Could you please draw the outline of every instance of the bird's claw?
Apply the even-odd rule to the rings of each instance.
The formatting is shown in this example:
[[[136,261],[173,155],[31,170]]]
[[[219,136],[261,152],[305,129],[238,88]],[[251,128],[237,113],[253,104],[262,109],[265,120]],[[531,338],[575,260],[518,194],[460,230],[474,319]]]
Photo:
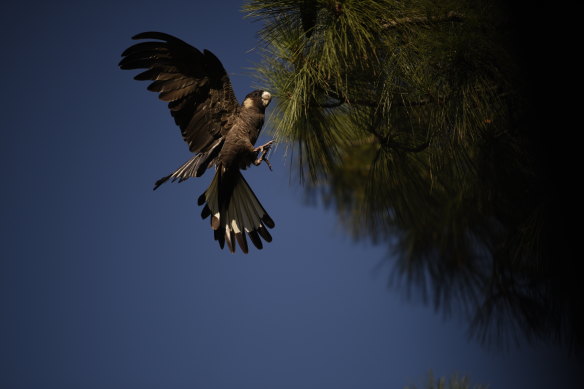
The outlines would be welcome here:
[[[272,144],[276,141],[272,140],[260,146],[255,148],[254,151],[255,152],[261,152],[264,154],[268,152],[272,145]]]
[[[266,162],[266,163],[271,171],[272,167],[269,161],[266,156],[275,140],[271,140],[265,144],[254,149],[254,152],[256,152],[260,154],[258,158],[254,161],[254,165],[259,166],[262,162]]]

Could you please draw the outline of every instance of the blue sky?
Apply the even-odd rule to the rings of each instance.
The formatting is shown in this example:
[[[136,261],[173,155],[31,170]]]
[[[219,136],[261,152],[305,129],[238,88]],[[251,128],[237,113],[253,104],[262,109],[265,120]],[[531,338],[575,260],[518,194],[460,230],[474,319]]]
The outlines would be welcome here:
[[[201,221],[196,200],[211,180],[209,175],[180,184],[166,184],[154,193],[151,185],[183,163],[190,155],[165,105],[141,83],[131,79],[136,72],[120,71],[117,66],[122,51],[132,43],[130,36],[146,30],[169,32],[198,47],[212,50],[224,63],[240,100],[249,92],[252,82],[247,68],[254,64],[257,25],[242,17],[240,1],[202,2],[192,1],[22,2],[4,6],[0,19],[3,39],[0,149],[2,258],[0,264],[0,388],[400,388],[410,383],[421,383],[431,368],[436,375],[467,374],[476,383],[490,384],[492,388],[549,388],[567,385],[580,368],[552,347],[526,347],[504,351],[488,350],[466,338],[465,323],[454,318],[446,321],[429,307],[404,301],[399,290],[386,288],[388,267],[375,270],[386,249],[353,242],[342,231],[333,213],[304,203],[302,189],[290,175],[291,161],[283,155],[283,144],[271,158],[273,173],[264,165],[243,173],[276,223],[272,243],[247,255],[219,250],[207,221]],[[269,124],[259,142],[269,140]]]

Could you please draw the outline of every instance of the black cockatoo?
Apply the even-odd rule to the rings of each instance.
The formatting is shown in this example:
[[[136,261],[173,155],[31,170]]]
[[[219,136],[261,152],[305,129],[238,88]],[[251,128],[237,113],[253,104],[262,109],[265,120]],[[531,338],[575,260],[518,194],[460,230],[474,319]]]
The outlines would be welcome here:
[[[124,51],[119,65],[121,69],[147,69],[133,78],[137,80],[153,80],[147,89],[158,93],[161,100],[168,102],[169,109],[189,148],[195,155],[170,175],[162,178],[155,183],[155,189],[168,180],[181,182],[191,177],[200,177],[209,167],[215,167],[215,174],[209,187],[198,199],[198,205],[204,205],[201,215],[204,219],[210,215],[214,237],[222,249],[226,243],[231,252],[235,252],[236,240],[244,253],[248,252],[246,233],[258,250],[263,247],[261,238],[268,242],[273,239],[266,228],[274,228],[274,223],[240,172],[252,164],[260,165],[263,160],[271,167],[266,157],[273,140],[259,147],[254,147],[264,122],[265,110],[272,98],[268,91],[256,90],[248,94],[241,105],[237,101],[229,78],[219,59],[208,50],[201,51],[177,38],[161,32],[143,32],[132,38],[152,40],[135,44]]]

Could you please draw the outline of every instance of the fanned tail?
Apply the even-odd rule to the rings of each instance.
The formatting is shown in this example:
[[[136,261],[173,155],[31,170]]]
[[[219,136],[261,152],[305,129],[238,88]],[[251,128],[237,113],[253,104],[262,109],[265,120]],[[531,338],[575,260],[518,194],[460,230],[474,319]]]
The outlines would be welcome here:
[[[219,166],[209,187],[198,199],[198,205],[204,205],[201,215],[203,219],[211,216],[211,226],[214,231],[214,236],[222,249],[226,243],[231,252],[235,252],[236,242],[244,253],[248,252],[247,235],[256,248],[263,249],[262,237],[266,242],[271,242],[272,238],[267,228],[274,228],[275,224],[261,204],[247,182],[238,170],[225,174]]]

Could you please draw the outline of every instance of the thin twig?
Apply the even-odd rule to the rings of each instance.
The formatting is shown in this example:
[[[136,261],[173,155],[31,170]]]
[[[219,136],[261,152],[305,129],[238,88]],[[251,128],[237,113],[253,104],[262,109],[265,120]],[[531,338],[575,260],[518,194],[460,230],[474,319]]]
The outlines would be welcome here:
[[[377,140],[382,146],[399,150],[408,152],[417,153],[423,151],[430,146],[430,140],[416,146],[409,146],[401,143],[394,140],[388,135],[383,135],[377,131],[377,130],[382,119],[379,116],[375,122],[366,130],[374,135]]]
[[[442,23],[440,22],[461,22],[464,20],[464,16],[460,13],[453,11],[449,11],[445,16],[437,17],[418,16],[412,17],[405,17],[387,21],[381,25],[384,29],[388,29],[400,27],[404,25],[415,24]]]

